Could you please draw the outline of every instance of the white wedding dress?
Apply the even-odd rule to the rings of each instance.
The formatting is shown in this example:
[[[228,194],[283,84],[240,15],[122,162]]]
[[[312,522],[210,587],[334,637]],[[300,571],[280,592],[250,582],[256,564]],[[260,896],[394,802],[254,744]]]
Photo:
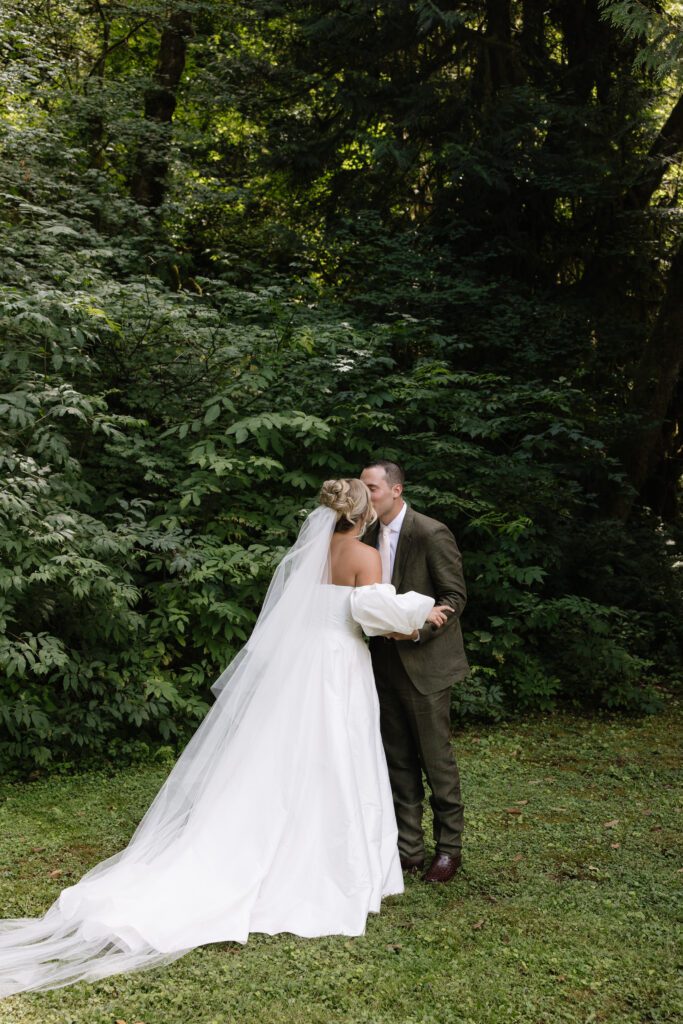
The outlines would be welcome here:
[[[31,989],[45,989],[170,962],[199,945],[226,940],[245,942],[251,932],[290,932],[303,937],[363,934],[368,914],[379,910],[382,896],[403,892],[392,797],[379,728],[379,709],[369,652],[363,636],[396,631],[408,633],[422,625],[433,605],[432,598],[414,593],[398,595],[389,583],[354,588],[310,581],[309,571],[320,581],[320,557],[309,551],[295,556],[278,591],[267,600],[251,641],[214,686],[218,698],[124,851],[94,867],[76,884],[65,889],[43,918],[0,920],[0,997]],[[321,514],[315,521],[313,545],[328,539],[333,520]]]

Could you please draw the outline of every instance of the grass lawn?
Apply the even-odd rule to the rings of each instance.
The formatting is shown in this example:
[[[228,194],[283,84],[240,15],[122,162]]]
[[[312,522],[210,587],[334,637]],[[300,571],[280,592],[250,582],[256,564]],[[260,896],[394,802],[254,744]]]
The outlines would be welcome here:
[[[364,937],[305,940],[288,935],[252,937],[246,946],[225,943],[204,947],[166,967],[44,993],[24,994],[0,1001],[1,1024],[265,1024],[554,1024],[558,1022],[645,1024],[683,1020],[683,995],[680,982],[681,889],[683,885],[683,801],[680,766],[683,709],[673,705],[664,715],[637,720],[591,721],[564,715],[459,732],[455,739],[463,781],[467,828],[463,872],[447,886],[428,887],[418,879],[407,879],[405,894],[385,900],[381,914],[371,916]],[[147,766],[0,787],[0,917],[32,916],[44,912],[65,884],[72,884],[87,868],[124,845],[165,775],[164,767]]]

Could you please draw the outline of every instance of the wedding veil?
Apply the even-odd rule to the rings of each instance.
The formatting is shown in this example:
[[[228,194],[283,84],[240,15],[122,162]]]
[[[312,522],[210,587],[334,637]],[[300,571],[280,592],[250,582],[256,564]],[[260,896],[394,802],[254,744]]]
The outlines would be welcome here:
[[[136,929],[126,911],[132,890],[145,898],[145,881],[152,882],[192,839],[193,828],[210,814],[223,787],[231,786],[230,770],[224,756],[256,697],[258,714],[267,713],[268,697],[284,684],[292,688],[292,700],[297,701],[296,679],[310,675],[311,663],[324,658],[323,625],[329,593],[329,547],[338,515],[331,509],[320,505],[306,517],[297,539],[277,567],[252,634],[247,643],[210,688],[217,698],[139,823],[127,847],[90,869],[75,885],[67,887],[42,918],[19,918],[0,921],[0,997],[21,991],[55,988],[83,979],[93,980],[117,973],[138,970],[173,961],[195,947],[193,941],[183,943],[182,916],[177,908],[176,893],[169,892],[169,915],[180,914],[174,939],[160,949]],[[258,720],[248,719],[248,730],[258,729]]]

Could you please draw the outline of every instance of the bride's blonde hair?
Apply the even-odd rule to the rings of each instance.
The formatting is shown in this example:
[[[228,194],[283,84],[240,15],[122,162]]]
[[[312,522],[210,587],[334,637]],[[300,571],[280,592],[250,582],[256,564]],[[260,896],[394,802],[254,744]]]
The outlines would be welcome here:
[[[323,483],[319,497],[320,504],[330,508],[337,513],[337,523],[335,527],[335,532],[345,532],[354,528],[359,522],[365,527],[371,525],[378,518],[372,505],[370,493],[364,482],[356,478],[329,479]]]

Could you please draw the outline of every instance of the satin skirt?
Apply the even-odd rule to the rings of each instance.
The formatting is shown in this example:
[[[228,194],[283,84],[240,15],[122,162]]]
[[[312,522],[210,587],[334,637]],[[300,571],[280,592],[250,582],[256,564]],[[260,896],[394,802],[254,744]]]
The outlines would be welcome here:
[[[185,827],[151,860],[125,857],[102,872],[66,888],[43,918],[0,921],[0,996],[27,989],[45,988],[169,961],[202,944],[229,940],[245,942],[251,932],[288,932],[305,937],[364,934],[368,914],[379,911],[382,897],[404,891],[392,797],[379,726],[379,708],[369,652],[359,633],[340,622],[327,628],[318,649],[324,653],[289,679],[283,667],[280,684],[258,688],[236,732],[201,785],[201,798],[192,800]],[[112,958],[112,943],[120,956]]]

